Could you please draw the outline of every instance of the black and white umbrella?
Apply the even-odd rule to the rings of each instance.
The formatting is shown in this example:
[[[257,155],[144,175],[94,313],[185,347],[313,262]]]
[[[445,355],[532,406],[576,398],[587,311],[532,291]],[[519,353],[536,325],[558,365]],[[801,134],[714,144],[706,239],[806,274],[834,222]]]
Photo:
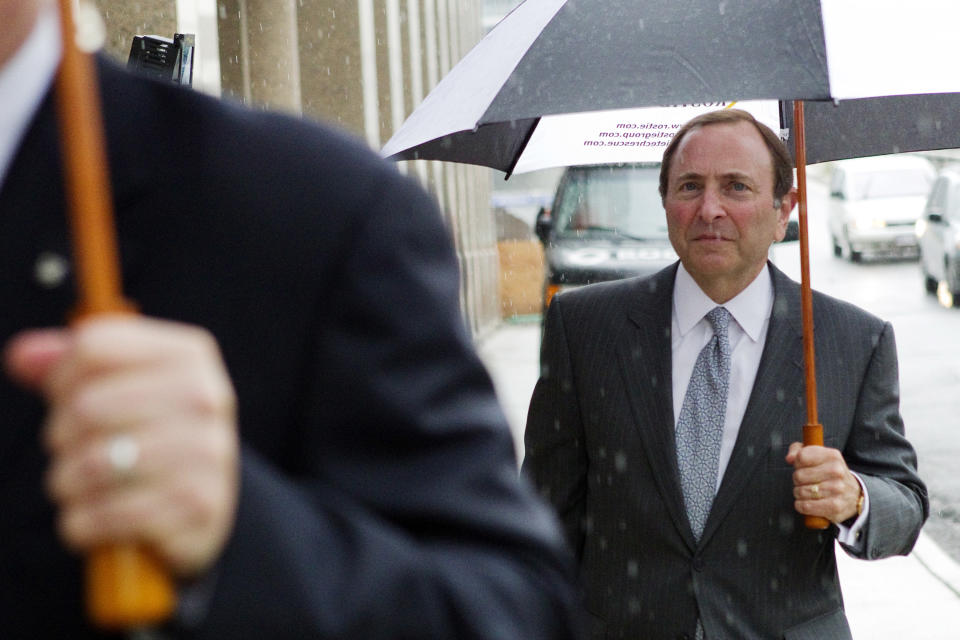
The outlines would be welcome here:
[[[809,162],[926,149],[960,147],[960,95],[936,95],[960,91],[960,65],[956,65],[955,28],[960,22],[960,3],[955,0],[915,0],[908,5],[894,0],[713,0],[527,0],[508,15],[449,72],[383,148],[382,155],[395,159],[434,159],[488,166],[509,173],[585,162],[578,158],[593,145],[592,156],[614,152],[629,157],[628,146],[588,143],[627,115],[602,113],[636,107],[727,104],[732,100],[827,101],[808,106],[807,147]],[[923,98],[892,97],[876,103],[862,98],[924,94]],[[639,160],[651,145],[632,145]],[[789,133],[791,108],[781,126]]]

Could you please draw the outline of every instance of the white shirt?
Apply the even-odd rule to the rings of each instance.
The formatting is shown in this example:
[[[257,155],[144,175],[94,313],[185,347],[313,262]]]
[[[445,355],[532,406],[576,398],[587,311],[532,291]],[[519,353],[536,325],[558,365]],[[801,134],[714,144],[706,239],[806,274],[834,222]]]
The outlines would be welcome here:
[[[753,387],[767,336],[774,298],[773,281],[769,269],[764,268],[756,278],[741,292],[723,305],[730,312],[733,321],[728,325],[728,336],[731,348],[731,369],[716,488],[719,487],[732,453]],[[713,336],[713,330],[705,315],[718,305],[703,292],[681,263],[678,268],[674,286],[671,335],[673,377],[672,382],[674,417],[678,420],[693,368],[700,352]],[[850,528],[839,524],[838,540],[849,545],[855,545],[868,513],[869,501],[863,482],[857,477],[864,492],[864,507],[861,515]]]
[[[60,57],[61,47],[59,21],[55,6],[50,2],[41,11],[35,26],[25,42],[0,70],[0,182],[1,186],[24,134],[52,83]]]
[[[766,337],[773,306],[773,282],[768,269],[763,269],[761,273],[749,286],[723,306],[730,312],[733,322],[729,322],[728,333],[731,350],[731,366],[723,436],[720,453],[717,483],[718,488],[730,458],[756,377]],[[674,289],[671,338],[672,343],[673,389],[674,417],[678,419],[694,366],[700,352],[713,336],[713,330],[705,315],[718,305],[701,290],[682,264],[678,268]]]

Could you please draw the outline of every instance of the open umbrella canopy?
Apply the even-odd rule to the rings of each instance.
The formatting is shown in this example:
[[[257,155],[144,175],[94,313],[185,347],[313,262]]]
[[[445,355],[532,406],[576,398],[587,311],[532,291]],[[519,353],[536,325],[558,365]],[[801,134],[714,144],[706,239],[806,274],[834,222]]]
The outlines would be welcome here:
[[[847,100],[836,103],[824,102],[805,102],[807,164],[850,158],[928,150],[960,148],[960,93],[904,95]],[[786,132],[794,130],[792,106],[787,102],[782,110],[781,125]]]
[[[551,167],[561,166],[640,162],[659,162],[666,147],[676,131],[687,121],[703,113],[722,108],[736,108],[748,111],[758,120],[775,131],[781,128],[780,103],[774,100],[734,102],[709,102],[673,107],[647,107],[564,114],[541,118],[536,126],[532,128],[512,168],[511,173],[521,173]],[[462,144],[469,147],[471,143],[468,135]]]
[[[383,148],[382,155],[396,159],[434,159],[483,165],[511,173],[545,166],[524,162],[523,155],[538,127],[552,127],[550,120],[558,115],[638,107],[771,99],[837,101],[880,96],[960,92],[960,67],[953,65],[953,25],[960,23],[960,4],[952,0],[916,0],[907,8],[897,0],[794,0],[785,3],[766,0],[722,0],[706,2],[667,0],[527,0],[506,17],[443,79]],[[927,104],[919,126],[950,132],[960,98],[942,97],[942,102]],[[860,123],[873,131],[871,146],[857,145],[869,155],[910,149],[908,145],[887,146],[884,133],[890,112],[882,112],[880,121]],[[807,130],[808,144],[835,136],[828,120],[824,129],[812,123]],[[931,148],[960,146],[937,137]],[[826,155],[849,157],[835,149]],[[917,113],[899,110],[912,119]],[[904,121],[898,130],[913,126]]]

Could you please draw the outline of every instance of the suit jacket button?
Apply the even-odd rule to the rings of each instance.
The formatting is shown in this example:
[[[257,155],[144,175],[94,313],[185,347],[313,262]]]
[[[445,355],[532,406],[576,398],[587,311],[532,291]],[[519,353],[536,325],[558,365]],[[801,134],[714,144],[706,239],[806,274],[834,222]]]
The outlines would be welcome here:
[[[681,633],[676,636],[677,640],[692,640],[692,638],[690,634],[686,633]]]
[[[693,559],[693,567],[695,571],[700,572],[704,571],[705,565],[705,560],[700,556],[698,556]]]

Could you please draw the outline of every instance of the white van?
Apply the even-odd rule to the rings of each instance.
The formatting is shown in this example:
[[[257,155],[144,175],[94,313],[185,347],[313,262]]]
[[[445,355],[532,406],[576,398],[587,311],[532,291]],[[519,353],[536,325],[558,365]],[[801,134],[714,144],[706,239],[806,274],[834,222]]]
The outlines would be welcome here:
[[[932,164],[923,157],[907,155],[892,155],[839,161],[835,163],[831,183],[828,216],[834,254],[858,263],[864,256],[887,257],[915,257],[919,254],[915,226],[922,212],[936,172]]]
[[[545,309],[554,295],[563,290],[592,283],[654,273],[678,259],[668,238],[665,214],[658,191],[660,163],[643,163],[638,164],[580,166],[567,168],[561,178],[551,210],[542,211],[537,220],[536,231],[545,248],[546,262],[546,276],[543,305]]]

